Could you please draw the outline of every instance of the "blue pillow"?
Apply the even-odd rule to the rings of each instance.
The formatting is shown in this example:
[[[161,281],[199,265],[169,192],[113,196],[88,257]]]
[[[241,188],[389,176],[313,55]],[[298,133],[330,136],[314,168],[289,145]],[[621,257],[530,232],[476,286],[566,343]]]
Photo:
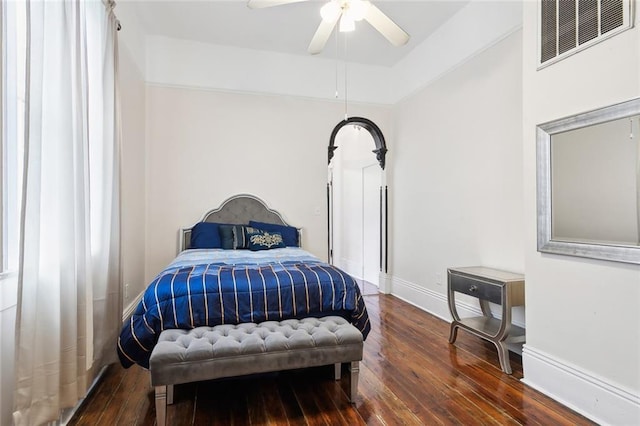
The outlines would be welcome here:
[[[299,247],[298,234],[298,229],[294,227],[282,225],[259,222],[254,221],[250,221],[249,224],[251,226],[270,233],[280,233],[283,239],[285,246]]]
[[[229,249],[233,249],[233,227],[236,225],[220,224],[219,227],[219,231],[221,242],[221,248],[228,250]]]
[[[192,227],[190,248],[193,249],[220,248],[222,247],[219,231],[219,223],[200,222]]]
[[[246,235],[248,242],[248,248],[253,251],[261,250],[265,250],[285,247],[282,235],[276,232],[272,233],[267,232],[254,228],[248,227],[246,230]]]

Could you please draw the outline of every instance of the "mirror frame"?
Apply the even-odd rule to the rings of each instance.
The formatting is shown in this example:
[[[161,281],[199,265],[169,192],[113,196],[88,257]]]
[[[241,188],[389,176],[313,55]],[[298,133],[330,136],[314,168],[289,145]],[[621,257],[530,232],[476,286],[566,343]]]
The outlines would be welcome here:
[[[551,140],[553,135],[564,132],[610,121],[640,114],[640,97],[628,101],[591,111],[537,125],[537,248],[539,252],[582,257],[636,264],[640,264],[640,246],[620,245],[605,243],[552,240],[551,171]]]

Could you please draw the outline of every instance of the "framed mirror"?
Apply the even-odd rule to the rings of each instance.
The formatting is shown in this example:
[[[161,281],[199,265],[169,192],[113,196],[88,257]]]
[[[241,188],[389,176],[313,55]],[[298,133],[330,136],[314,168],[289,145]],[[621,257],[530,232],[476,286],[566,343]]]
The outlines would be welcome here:
[[[537,249],[541,252],[584,257],[629,263],[640,264],[640,98],[542,124],[537,126]]]

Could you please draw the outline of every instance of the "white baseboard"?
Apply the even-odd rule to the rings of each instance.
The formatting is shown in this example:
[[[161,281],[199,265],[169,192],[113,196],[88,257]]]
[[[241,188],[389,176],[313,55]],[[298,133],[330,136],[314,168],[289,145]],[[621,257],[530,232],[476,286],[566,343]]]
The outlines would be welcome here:
[[[122,318],[123,323],[125,321],[132,315],[143,296],[144,292],[144,290],[138,294],[127,306],[123,311]]]
[[[448,322],[452,321],[448,308],[448,304],[446,294],[442,294],[423,287],[397,277],[392,277],[392,283],[391,294],[401,299],[406,302],[442,319]],[[461,312],[463,308],[460,304]]]
[[[396,277],[392,277],[392,285],[391,294],[425,311],[450,323],[452,318],[449,312],[448,301],[446,293],[447,289],[446,285],[442,285],[442,293],[431,290],[405,280]],[[462,317],[477,316],[481,316],[482,312],[478,304],[471,304],[460,300],[456,300],[457,313]],[[522,344],[518,343],[508,344],[508,349],[513,352],[522,355]],[[525,324],[513,319],[512,323],[520,327],[525,328]],[[501,312],[492,310],[492,314],[497,318],[501,318]]]
[[[530,346],[525,344],[523,348],[523,359],[524,377],[522,381],[526,384],[601,425],[610,425],[623,426],[640,425],[640,395],[607,382],[596,376],[551,356]]]
[[[90,395],[94,388],[104,375],[108,367],[108,366],[102,367],[89,387],[84,397],[79,400],[75,406],[71,408],[63,409],[58,422],[59,426],[66,426],[75,414],[79,409],[85,402],[88,395]],[[52,422],[48,424],[56,424],[56,422]]]
[[[379,274],[379,284],[378,288],[380,293],[387,294],[391,293],[392,287],[392,276],[382,271]]]

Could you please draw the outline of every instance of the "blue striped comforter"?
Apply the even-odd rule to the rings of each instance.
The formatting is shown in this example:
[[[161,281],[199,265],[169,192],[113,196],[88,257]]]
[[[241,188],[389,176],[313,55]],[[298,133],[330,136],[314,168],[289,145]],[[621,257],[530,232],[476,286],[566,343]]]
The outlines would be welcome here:
[[[150,354],[162,330],[175,328],[188,329],[200,326],[264,321],[327,315],[337,312],[347,317],[366,337],[371,328],[363,299],[353,277],[337,268],[322,262],[302,249],[288,247],[280,249],[256,252],[245,250],[189,250],[182,253],[163,271],[149,285],[132,316],[123,326],[118,342],[117,352],[122,365],[126,368],[136,363],[148,369]]]

